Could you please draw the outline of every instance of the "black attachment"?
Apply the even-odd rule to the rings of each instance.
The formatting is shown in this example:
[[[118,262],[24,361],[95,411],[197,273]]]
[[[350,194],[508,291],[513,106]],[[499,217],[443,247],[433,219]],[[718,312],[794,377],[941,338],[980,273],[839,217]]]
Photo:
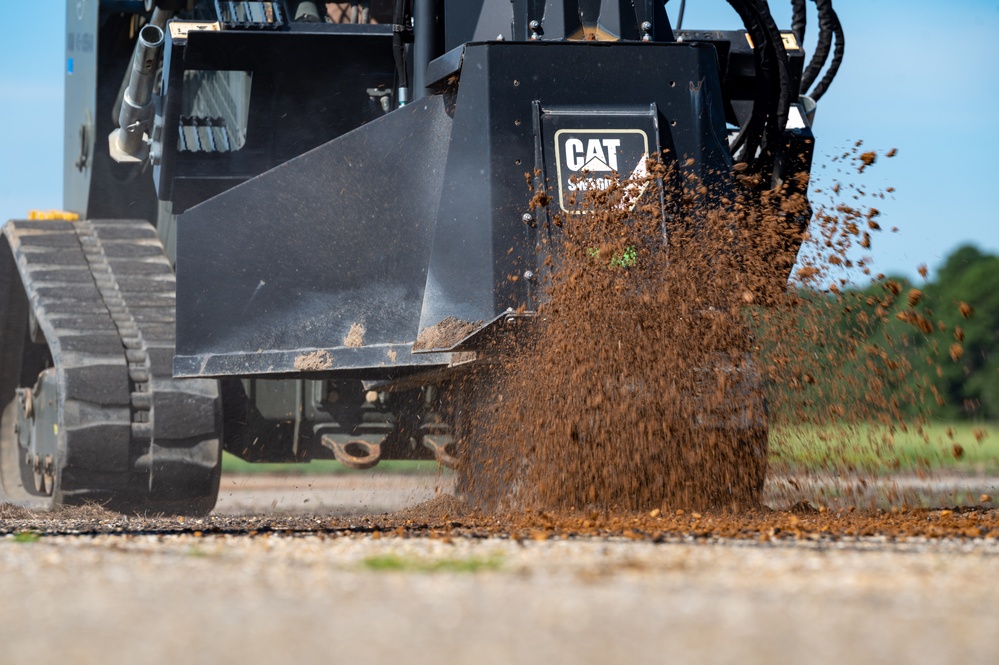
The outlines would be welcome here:
[[[432,66],[447,91],[395,111],[183,213],[178,220],[178,353],[174,367],[178,376],[351,373],[373,379],[391,379],[449,363],[441,352],[509,310],[534,309],[539,293],[528,273],[539,274],[538,236],[545,223],[543,209],[526,221],[531,195],[524,173],[550,171],[558,140],[577,138],[595,146],[591,134],[610,131],[612,140],[629,131],[644,133],[649,151],[667,147],[680,172],[720,191],[731,187],[723,104],[715,49],[705,44],[620,42],[612,43],[536,41],[469,44],[451,62],[460,63],[460,70]],[[667,71],[676,85],[648,85]],[[637,164],[623,159],[618,167],[631,173]],[[562,168],[580,172],[587,167],[567,161]],[[548,124],[544,117],[557,115],[567,124]],[[556,172],[547,178],[552,185],[562,181]],[[619,115],[629,122],[606,125]],[[446,83],[461,77],[456,91]],[[633,109],[646,109],[638,119]]]

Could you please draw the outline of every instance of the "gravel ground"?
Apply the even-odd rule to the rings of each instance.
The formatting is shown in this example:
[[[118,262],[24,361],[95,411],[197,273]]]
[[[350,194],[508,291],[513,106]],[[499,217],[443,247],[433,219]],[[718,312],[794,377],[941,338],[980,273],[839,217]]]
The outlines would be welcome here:
[[[900,546],[871,540],[818,546],[807,544],[659,544],[611,541],[436,540],[322,536],[286,537],[106,535],[44,538],[32,543],[0,539],[0,568],[6,598],[0,606],[0,639],[3,663],[269,663],[284,662],[539,663],[562,662],[843,663],[995,663],[999,647],[999,543],[910,542]]]
[[[417,508],[411,506],[437,494],[439,479],[384,477],[365,495],[360,479],[224,479],[234,513],[199,519],[122,517],[93,507],[42,516],[0,506],[0,572],[4,591],[0,607],[0,663],[275,663],[279,662],[410,663],[596,663],[677,661],[707,663],[995,663],[999,658],[999,510],[985,506],[957,510],[865,511],[763,511],[750,515],[678,514],[613,518],[528,516],[510,522],[463,513],[460,504],[442,495]],[[364,513],[376,507],[402,511],[392,515]],[[313,516],[302,511],[308,506],[322,508]]]

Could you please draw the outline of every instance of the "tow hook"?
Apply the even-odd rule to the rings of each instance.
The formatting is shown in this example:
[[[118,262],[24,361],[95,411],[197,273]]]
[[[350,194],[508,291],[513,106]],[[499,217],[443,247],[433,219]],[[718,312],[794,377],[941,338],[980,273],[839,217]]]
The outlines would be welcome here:
[[[422,444],[432,452],[436,461],[441,465],[451,469],[455,468],[457,464],[457,458],[453,455],[447,452],[447,448],[452,444],[452,437],[448,434],[424,434],[422,437]]]
[[[357,470],[364,470],[372,468],[379,463],[381,456],[381,444],[362,440],[338,441],[334,439],[333,435],[326,434],[321,437],[321,444],[330,449],[338,461],[349,468]],[[359,452],[361,454],[353,454]]]

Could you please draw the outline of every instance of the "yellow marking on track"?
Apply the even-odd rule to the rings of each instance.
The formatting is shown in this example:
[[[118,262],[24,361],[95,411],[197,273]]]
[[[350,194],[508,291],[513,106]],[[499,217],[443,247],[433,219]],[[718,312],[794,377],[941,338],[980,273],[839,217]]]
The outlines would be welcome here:
[[[28,213],[28,220],[51,220],[78,221],[80,218],[78,214],[72,212],[57,210],[30,210]]]

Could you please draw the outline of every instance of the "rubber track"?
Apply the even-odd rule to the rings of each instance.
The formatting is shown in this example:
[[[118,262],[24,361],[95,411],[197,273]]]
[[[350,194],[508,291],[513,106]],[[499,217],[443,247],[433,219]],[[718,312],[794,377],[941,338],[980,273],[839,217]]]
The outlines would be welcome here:
[[[61,388],[60,494],[55,502],[78,503],[93,499],[122,511],[203,513],[212,509],[218,493],[221,417],[216,380],[173,380],[175,278],[154,228],[145,221],[112,220],[108,221],[10,221],[4,229],[28,297],[51,352]]]

